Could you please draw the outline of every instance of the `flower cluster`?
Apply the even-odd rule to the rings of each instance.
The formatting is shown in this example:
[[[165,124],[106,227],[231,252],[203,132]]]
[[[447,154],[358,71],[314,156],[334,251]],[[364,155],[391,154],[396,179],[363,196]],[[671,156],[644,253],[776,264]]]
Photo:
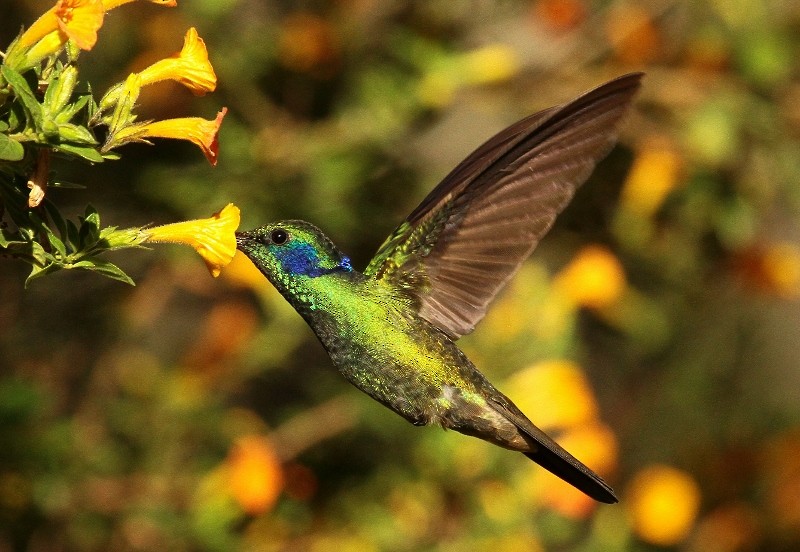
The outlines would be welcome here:
[[[99,214],[89,206],[77,225],[64,219],[47,196],[51,152],[96,163],[119,158],[118,148],[132,142],[149,143],[154,137],[186,140],[198,146],[212,165],[217,163],[219,129],[228,109],[222,108],[214,118],[186,117],[154,121],[139,121],[135,109],[142,88],[166,80],[176,81],[198,96],[215,90],[217,81],[205,44],[194,27],[185,33],[183,49],[127,77],[96,100],[86,86],[79,87],[77,59],[81,52],[94,48],[107,11],[136,0],[59,0],[16,38],[5,51],[0,69],[0,174],[0,208],[3,226],[0,236],[0,254],[29,262],[34,267],[28,280],[62,268],[86,268],[127,282],[129,278],[117,267],[97,257],[105,251],[136,246],[148,240],[187,243],[202,253],[214,275],[232,258],[235,247],[234,231],[238,222],[238,209],[230,206],[205,223],[195,221],[179,228],[178,235],[169,235],[169,227],[121,230],[99,228]],[[163,6],[176,6],[176,0],[145,0]]]

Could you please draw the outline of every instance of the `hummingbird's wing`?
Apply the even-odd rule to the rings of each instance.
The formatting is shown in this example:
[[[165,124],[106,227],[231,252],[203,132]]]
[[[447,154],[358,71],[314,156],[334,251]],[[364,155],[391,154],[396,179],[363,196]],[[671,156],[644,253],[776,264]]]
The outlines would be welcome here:
[[[600,159],[604,157],[616,142],[619,123],[640,85],[642,73],[631,73],[610,81],[566,104],[536,113],[512,125],[487,141],[450,172],[383,244],[365,271],[366,275],[387,281],[416,297],[420,316],[455,338],[471,332],[484,315],[489,303],[529,255]]]

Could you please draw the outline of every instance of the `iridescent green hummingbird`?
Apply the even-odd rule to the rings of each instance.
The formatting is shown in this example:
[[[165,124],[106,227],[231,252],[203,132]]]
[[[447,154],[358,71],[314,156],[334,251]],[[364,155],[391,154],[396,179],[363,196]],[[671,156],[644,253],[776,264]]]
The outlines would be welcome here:
[[[350,260],[316,227],[300,220],[281,221],[237,234],[237,245],[308,323],[343,376],[362,391],[416,425],[434,424],[485,440],[505,448],[520,452],[599,502],[614,503],[618,498],[603,480],[534,425],[505,395],[496,389],[455,344],[456,339],[471,332],[484,315],[491,301],[526,259],[600,159],[613,147],[621,120],[640,85],[641,72],[618,77],[566,103],[528,116],[487,141],[449,173],[382,245],[363,273],[352,268]]]

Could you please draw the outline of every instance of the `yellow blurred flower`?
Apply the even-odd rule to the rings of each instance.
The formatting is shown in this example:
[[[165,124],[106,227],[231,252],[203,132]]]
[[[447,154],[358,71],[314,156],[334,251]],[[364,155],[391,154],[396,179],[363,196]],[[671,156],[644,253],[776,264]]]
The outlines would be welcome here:
[[[46,56],[57,53],[69,39],[73,40],[81,49],[90,50],[97,41],[97,32],[102,25],[104,16],[104,8],[101,0],[58,0],[55,5],[43,14],[23,33],[6,54],[6,64],[19,70],[29,68]]]
[[[176,243],[190,245],[202,256],[213,277],[217,277],[223,267],[230,263],[236,251],[235,231],[238,227],[240,220],[240,209],[231,203],[210,218],[180,222],[147,229],[143,231],[146,236],[145,241],[154,242]]]
[[[622,204],[633,213],[643,217],[650,217],[660,208],[669,193],[676,187],[682,163],[681,159],[673,147],[663,140],[651,139],[645,143],[644,147],[638,153],[625,182],[622,192]]]
[[[460,63],[461,72],[467,83],[478,84],[488,84],[505,81],[517,74],[520,67],[520,63],[517,53],[512,47],[502,44],[491,44],[463,54]]]
[[[640,471],[635,477],[626,490],[626,498],[623,502],[626,506],[636,534],[643,540],[649,543],[662,546],[673,546],[684,540],[694,524],[700,504],[700,491],[698,485],[689,474],[666,465],[653,465]]]
[[[139,73],[142,86],[165,80],[175,80],[188,88],[196,95],[202,95],[215,90],[217,78],[208,58],[208,53],[204,41],[199,36],[195,28],[191,26],[186,33],[182,50],[171,57],[159,61],[151,65]]]
[[[102,0],[103,5],[105,10],[108,11],[115,8],[125,4],[133,2],[138,0]],[[169,7],[173,7],[177,6],[177,0],[144,0],[144,1]]]
[[[230,491],[233,497],[245,512],[252,515],[256,515],[270,510],[275,503],[283,487],[283,474],[279,459],[273,450],[270,443],[265,437],[258,435],[249,435],[240,438],[235,442],[226,460],[227,473]]]
[[[567,360],[551,360],[537,363],[514,374],[506,383],[505,387],[509,389],[512,400],[519,406],[522,411],[534,414],[533,421],[544,430],[562,429],[576,426],[590,422],[597,418],[598,408],[592,390],[582,371],[578,365]]]
[[[617,258],[608,249],[593,244],[582,249],[576,256],[556,277],[554,281],[554,288],[574,304],[591,308],[602,308],[614,304],[622,295],[626,286],[626,278],[622,267]]]
[[[217,164],[218,144],[218,131],[227,112],[227,108],[223,108],[214,120],[208,120],[198,117],[175,118],[147,123],[135,123],[122,128],[111,136],[104,149],[109,150],[129,142],[144,141],[148,138],[163,138],[187,140],[200,147],[209,162],[213,165]]]

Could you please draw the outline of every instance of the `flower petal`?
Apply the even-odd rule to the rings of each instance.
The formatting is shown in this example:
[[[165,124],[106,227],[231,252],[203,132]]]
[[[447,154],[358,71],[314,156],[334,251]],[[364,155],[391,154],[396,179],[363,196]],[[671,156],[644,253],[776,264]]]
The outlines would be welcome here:
[[[97,41],[97,32],[102,25],[105,11],[101,0],[59,0],[55,7],[59,29],[77,44],[81,49],[90,50]]]
[[[196,30],[193,26],[186,33],[182,50],[171,57],[158,61],[140,72],[142,86],[164,80],[175,80],[188,88],[196,95],[203,95],[216,89],[217,78],[208,58],[208,53],[204,41],[199,36]]]
[[[236,242],[235,233],[240,221],[240,209],[231,203],[210,218],[186,221],[156,227],[144,230],[146,241],[186,244],[192,247],[202,256],[213,277],[217,277],[223,267],[230,263],[236,251]]]

